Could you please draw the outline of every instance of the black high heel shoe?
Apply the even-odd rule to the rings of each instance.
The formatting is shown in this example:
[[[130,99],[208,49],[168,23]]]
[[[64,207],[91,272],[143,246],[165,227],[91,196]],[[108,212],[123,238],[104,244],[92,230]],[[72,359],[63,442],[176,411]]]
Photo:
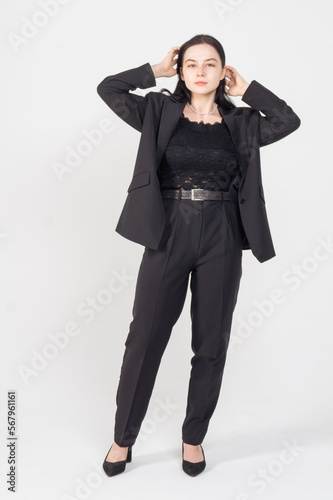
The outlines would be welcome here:
[[[124,472],[126,467],[126,463],[131,462],[132,458],[132,446],[128,447],[127,457],[126,459],[121,461],[113,462],[106,461],[106,459],[113,445],[112,444],[110,448],[108,451],[103,464],[103,468],[106,474],[110,477],[118,474]]]
[[[204,452],[202,447],[200,444],[202,451],[204,459],[204,460],[200,462],[192,462],[185,460],[184,459],[184,443],[182,443],[182,467],[184,471],[185,472],[189,475],[193,477],[197,475],[202,472],[205,468],[206,464]]]

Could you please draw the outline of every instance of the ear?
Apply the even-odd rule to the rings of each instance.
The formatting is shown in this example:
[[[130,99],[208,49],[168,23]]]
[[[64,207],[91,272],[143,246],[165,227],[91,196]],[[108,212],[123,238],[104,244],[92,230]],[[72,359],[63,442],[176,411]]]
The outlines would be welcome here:
[[[225,77],[227,68],[226,67],[225,65],[224,67],[221,74],[220,80],[223,80]]]
[[[182,67],[178,68],[180,69],[180,75],[182,80],[184,80],[183,71],[182,72]]]

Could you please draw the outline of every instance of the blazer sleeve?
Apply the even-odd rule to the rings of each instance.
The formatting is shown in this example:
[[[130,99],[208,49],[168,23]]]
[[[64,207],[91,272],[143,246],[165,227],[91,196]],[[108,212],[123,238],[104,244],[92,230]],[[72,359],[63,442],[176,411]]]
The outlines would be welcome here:
[[[143,89],[156,86],[156,80],[151,66],[148,62],[138,67],[134,68],[109,76],[102,80],[97,87],[97,92],[107,105],[123,120],[132,127],[141,132],[145,113],[147,105],[147,95],[143,96],[128,92],[133,91],[137,88]]]
[[[301,120],[289,105],[257,81],[253,80],[248,87],[242,96],[242,100],[248,104],[258,112],[254,114],[254,132],[260,147],[273,143],[285,137],[297,129],[301,125]],[[260,110],[266,116],[262,116],[259,112]]]

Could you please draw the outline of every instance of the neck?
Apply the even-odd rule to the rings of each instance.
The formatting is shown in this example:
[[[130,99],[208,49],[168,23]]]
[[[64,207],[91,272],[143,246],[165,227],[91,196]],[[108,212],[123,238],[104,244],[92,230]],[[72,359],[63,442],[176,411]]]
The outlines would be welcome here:
[[[194,110],[200,113],[210,113],[215,109],[216,105],[215,100],[214,102],[215,95],[212,94],[207,96],[208,95],[202,95],[191,93],[191,99],[189,103]]]

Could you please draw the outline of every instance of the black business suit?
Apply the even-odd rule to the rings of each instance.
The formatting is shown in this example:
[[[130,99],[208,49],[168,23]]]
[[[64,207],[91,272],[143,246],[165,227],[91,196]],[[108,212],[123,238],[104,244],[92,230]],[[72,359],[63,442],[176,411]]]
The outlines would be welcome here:
[[[140,66],[105,78],[97,87],[98,94],[118,116],[141,133],[141,137],[132,180],[128,188],[128,194],[116,228],[117,232],[128,239],[153,249],[157,249],[162,236],[166,219],[161,196],[157,168],[186,103],[178,102],[170,96],[153,91],[141,96],[128,92],[140,88],[148,88],[156,85],[156,80],[149,62]],[[238,199],[244,231],[243,249],[251,249],[258,261],[263,262],[275,256],[266,211],[260,164],[260,147],[276,142],[297,129],[300,125],[300,119],[288,104],[258,82],[253,80],[241,99],[252,107],[218,108],[229,129],[236,148],[241,171]],[[259,110],[267,116],[261,116]]]
[[[233,312],[236,302],[242,271],[241,262],[243,249],[251,249],[258,260],[264,262],[275,255],[268,224],[261,178],[259,147],[279,140],[298,128],[301,121],[288,105],[256,81],[252,81],[241,99],[266,114],[263,118],[256,109],[241,107],[226,110],[219,105],[219,110],[230,132],[236,148],[241,174],[230,190],[231,201],[214,200],[200,201],[166,199],[161,196],[157,168],[186,103],[175,102],[174,97],[152,91],[144,96],[130,94],[129,90],[154,86],[156,82],[150,64],[146,64],[106,78],[97,87],[99,95],[118,116],[142,133],[133,177],[128,190],[128,195],[116,228],[121,235],[146,247],[139,270],[133,309],[133,317],[127,339],[117,394],[117,409],[115,421],[115,441],[120,447],[134,444],[149,403],[159,365],[173,327],[182,311],[190,275],[192,297],[191,306],[193,358],[186,413],[182,429],[182,438],[185,443],[196,445],[202,442],[218,400],[230,334]]]

